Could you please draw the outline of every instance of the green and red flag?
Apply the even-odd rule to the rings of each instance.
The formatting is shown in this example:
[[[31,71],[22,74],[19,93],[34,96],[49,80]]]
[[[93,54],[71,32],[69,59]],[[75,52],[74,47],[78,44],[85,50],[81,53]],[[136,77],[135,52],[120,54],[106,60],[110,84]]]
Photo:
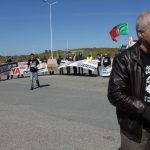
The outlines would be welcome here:
[[[119,24],[117,26],[113,27],[111,31],[109,32],[111,37],[113,41],[117,42],[116,37],[120,35],[128,35],[128,24],[126,23],[123,23]]]

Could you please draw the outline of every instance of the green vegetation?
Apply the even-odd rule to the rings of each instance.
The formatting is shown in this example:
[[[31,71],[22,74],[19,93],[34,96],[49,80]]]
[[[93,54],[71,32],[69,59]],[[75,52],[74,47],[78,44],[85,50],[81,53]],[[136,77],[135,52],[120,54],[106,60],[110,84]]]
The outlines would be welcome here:
[[[87,56],[89,51],[91,51],[94,58],[95,56],[96,58],[97,54],[103,54],[107,53],[111,56],[113,57],[114,56],[117,54],[118,54],[118,49],[116,48],[81,48],[79,49],[71,49],[67,51],[60,50],[54,51],[53,50],[53,54],[54,58],[58,58],[59,55],[63,57],[61,58],[65,58],[67,54],[70,55],[72,54],[70,53],[76,53],[78,56],[79,52],[82,52],[84,57],[85,57]],[[36,55],[40,58],[43,58],[45,56],[48,58],[50,58],[51,54],[51,51],[47,50],[44,51],[46,52],[39,54]]]
[[[67,51],[60,50],[54,51],[53,52],[53,56],[54,58],[58,58],[59,54],[60,56],[61,54],[62,58],[65,58],[67,54],[70,55],[73,53],[76,53],[78,56],[79,52],[82,52],[84,57],[86,57],[87,56],[89,51],[91,51],[94,58],[95,56],[96,58],[97,54],[103,54],[107,53],[111,56],[113,57],[114,56],[117,54],[118,54],[118,49],[116,48],[81,48],[79,49],[71,49]],[[22,55],[18,56],[13,56],[11,57],[12,61],[16,62],[19,61],[26,61],[28,60],[28,56],[30,55]],[[45,56],[48,58],[50,58],[51,54],[51,51],[49,50],[45,50],[43,53],[35,54],[38,58],[43,58]],[[3,56],[0,56],[0,63],[5,63],[5,62],[7,58]]]

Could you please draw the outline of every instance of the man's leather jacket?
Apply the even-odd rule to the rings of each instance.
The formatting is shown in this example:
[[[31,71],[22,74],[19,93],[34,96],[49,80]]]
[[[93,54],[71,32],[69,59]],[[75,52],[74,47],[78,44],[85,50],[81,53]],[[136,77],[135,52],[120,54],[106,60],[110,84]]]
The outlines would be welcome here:
[[[108,98],[111,103],[115,106],[116,106],[116,111],[119,124],[122,132],[129,138],[137,142],[140,142],[142,135],[143,115],[145,111],[147,106],[144,101],[145,85],[145,77],[144,68],[140,55],[140,45],[138,41],[137,43],[114,58],[113,65],[110,78],[109,80],[108,91]]]

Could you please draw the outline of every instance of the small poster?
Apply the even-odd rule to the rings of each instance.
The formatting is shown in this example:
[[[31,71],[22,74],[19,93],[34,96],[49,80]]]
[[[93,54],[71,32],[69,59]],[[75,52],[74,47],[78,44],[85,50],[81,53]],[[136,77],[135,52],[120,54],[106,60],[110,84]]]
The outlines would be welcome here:
[[[48,59],[47,64],[48,71],[57,71],[58,69],[57,60],[55,59]]]

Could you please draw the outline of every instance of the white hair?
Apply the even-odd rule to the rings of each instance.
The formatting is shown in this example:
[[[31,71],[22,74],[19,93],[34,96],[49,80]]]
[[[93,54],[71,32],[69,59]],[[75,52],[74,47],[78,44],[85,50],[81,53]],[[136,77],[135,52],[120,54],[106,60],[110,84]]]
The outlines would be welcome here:
[[[147,30],[147,26],[149,22],[150,24],[150,11],[146,11],[142,13],[138,16],[136,23],[136,30],[139,31],[146,31]]]

